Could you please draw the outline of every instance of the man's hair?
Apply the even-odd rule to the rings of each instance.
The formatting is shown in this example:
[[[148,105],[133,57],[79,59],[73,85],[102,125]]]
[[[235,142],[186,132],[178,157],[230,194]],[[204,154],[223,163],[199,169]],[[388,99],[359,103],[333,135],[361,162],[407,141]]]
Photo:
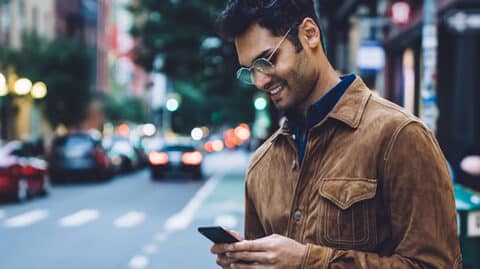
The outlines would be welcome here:
[[[261,26],[267,29],[275,36],[281,36],[285,34],[292,25],[293,27],[287,38],[294,46],[299,53],[303,48],[298,37],[298,26],[302,23],[304,19],[308,17],[313,19],[320,29],[320,25],[318,19],[315,13],[314,5],[312,0],[229,0],[225,8],[218,17],[216,23],[217,29],[221,37],[228,40],[232,40],[240,35],[244,34],[252,25],[257,23]],[[325,50],[324,38],[321,32],[321,39],[324,50]]]

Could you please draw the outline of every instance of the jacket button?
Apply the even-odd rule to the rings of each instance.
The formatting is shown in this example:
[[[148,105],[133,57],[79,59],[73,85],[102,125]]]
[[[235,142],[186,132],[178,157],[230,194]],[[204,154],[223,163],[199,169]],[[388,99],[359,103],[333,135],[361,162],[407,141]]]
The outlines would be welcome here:
[[[301,211],[297,209],[294,213],[294,219],[297,221],[301,220],[303,216],[302,212]]]
[[[292,163],[292,167],[291,168],[292,170],[296,170],[297,168],[297,161],[294,159]]]

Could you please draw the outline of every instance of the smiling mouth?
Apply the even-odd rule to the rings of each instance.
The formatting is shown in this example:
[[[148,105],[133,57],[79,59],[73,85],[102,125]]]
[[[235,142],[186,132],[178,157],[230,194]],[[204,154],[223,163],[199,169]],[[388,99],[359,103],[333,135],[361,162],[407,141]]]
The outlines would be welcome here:
[[[268,91],[269,94],[273,96],[274,95],[278,94],[283,88],[283,86],[285,85],[281,84],[272,89]]]

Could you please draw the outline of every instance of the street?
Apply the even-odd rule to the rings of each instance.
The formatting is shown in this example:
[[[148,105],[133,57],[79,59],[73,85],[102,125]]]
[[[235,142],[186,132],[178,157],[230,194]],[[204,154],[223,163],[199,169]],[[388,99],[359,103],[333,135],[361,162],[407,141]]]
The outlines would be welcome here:
[[[242,232],[243,220],[243,177],[250,155],[242,151],[234,151],[206,156],[204,164],[205,179],[197,182],[187,178],[171,178],[153,182],[147,169],[116,177],[104,183],[90,184],[71,184],[54,186],[49,196],[36,198],[23,204],[0,204],[0,257],[2,269],[93,268],[105,269],[150,268],[215,268],[215,257],[209,253],[211,243],[197,232],[197,226],[220,224],[226,227]]]

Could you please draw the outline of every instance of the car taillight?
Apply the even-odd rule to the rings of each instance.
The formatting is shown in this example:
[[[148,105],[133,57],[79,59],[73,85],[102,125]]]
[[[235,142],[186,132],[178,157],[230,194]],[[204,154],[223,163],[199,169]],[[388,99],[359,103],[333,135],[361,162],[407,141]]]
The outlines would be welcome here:
[[[152,165],[164,165],[168,163],[169,161],[168,155],[166,153],[162,152],[150,152],[148,156],[149,160]]]
[[[33,175],[37,174],[37,170],[33,167],[29,166],[25,166],[22,168],[22,172],[21,172],[23,176],[35,176]]]
[[[96,148],[93,152],[94,157],[99,164],[104,167],[108,166],[108,162],[107,158],[103,152],[100,149]]]
[[[182,162],[186,165],[200,165],[202,161],[203,157],[201,152],[196,151],[194,152],[187,152],[183,154],[182,158]]]

